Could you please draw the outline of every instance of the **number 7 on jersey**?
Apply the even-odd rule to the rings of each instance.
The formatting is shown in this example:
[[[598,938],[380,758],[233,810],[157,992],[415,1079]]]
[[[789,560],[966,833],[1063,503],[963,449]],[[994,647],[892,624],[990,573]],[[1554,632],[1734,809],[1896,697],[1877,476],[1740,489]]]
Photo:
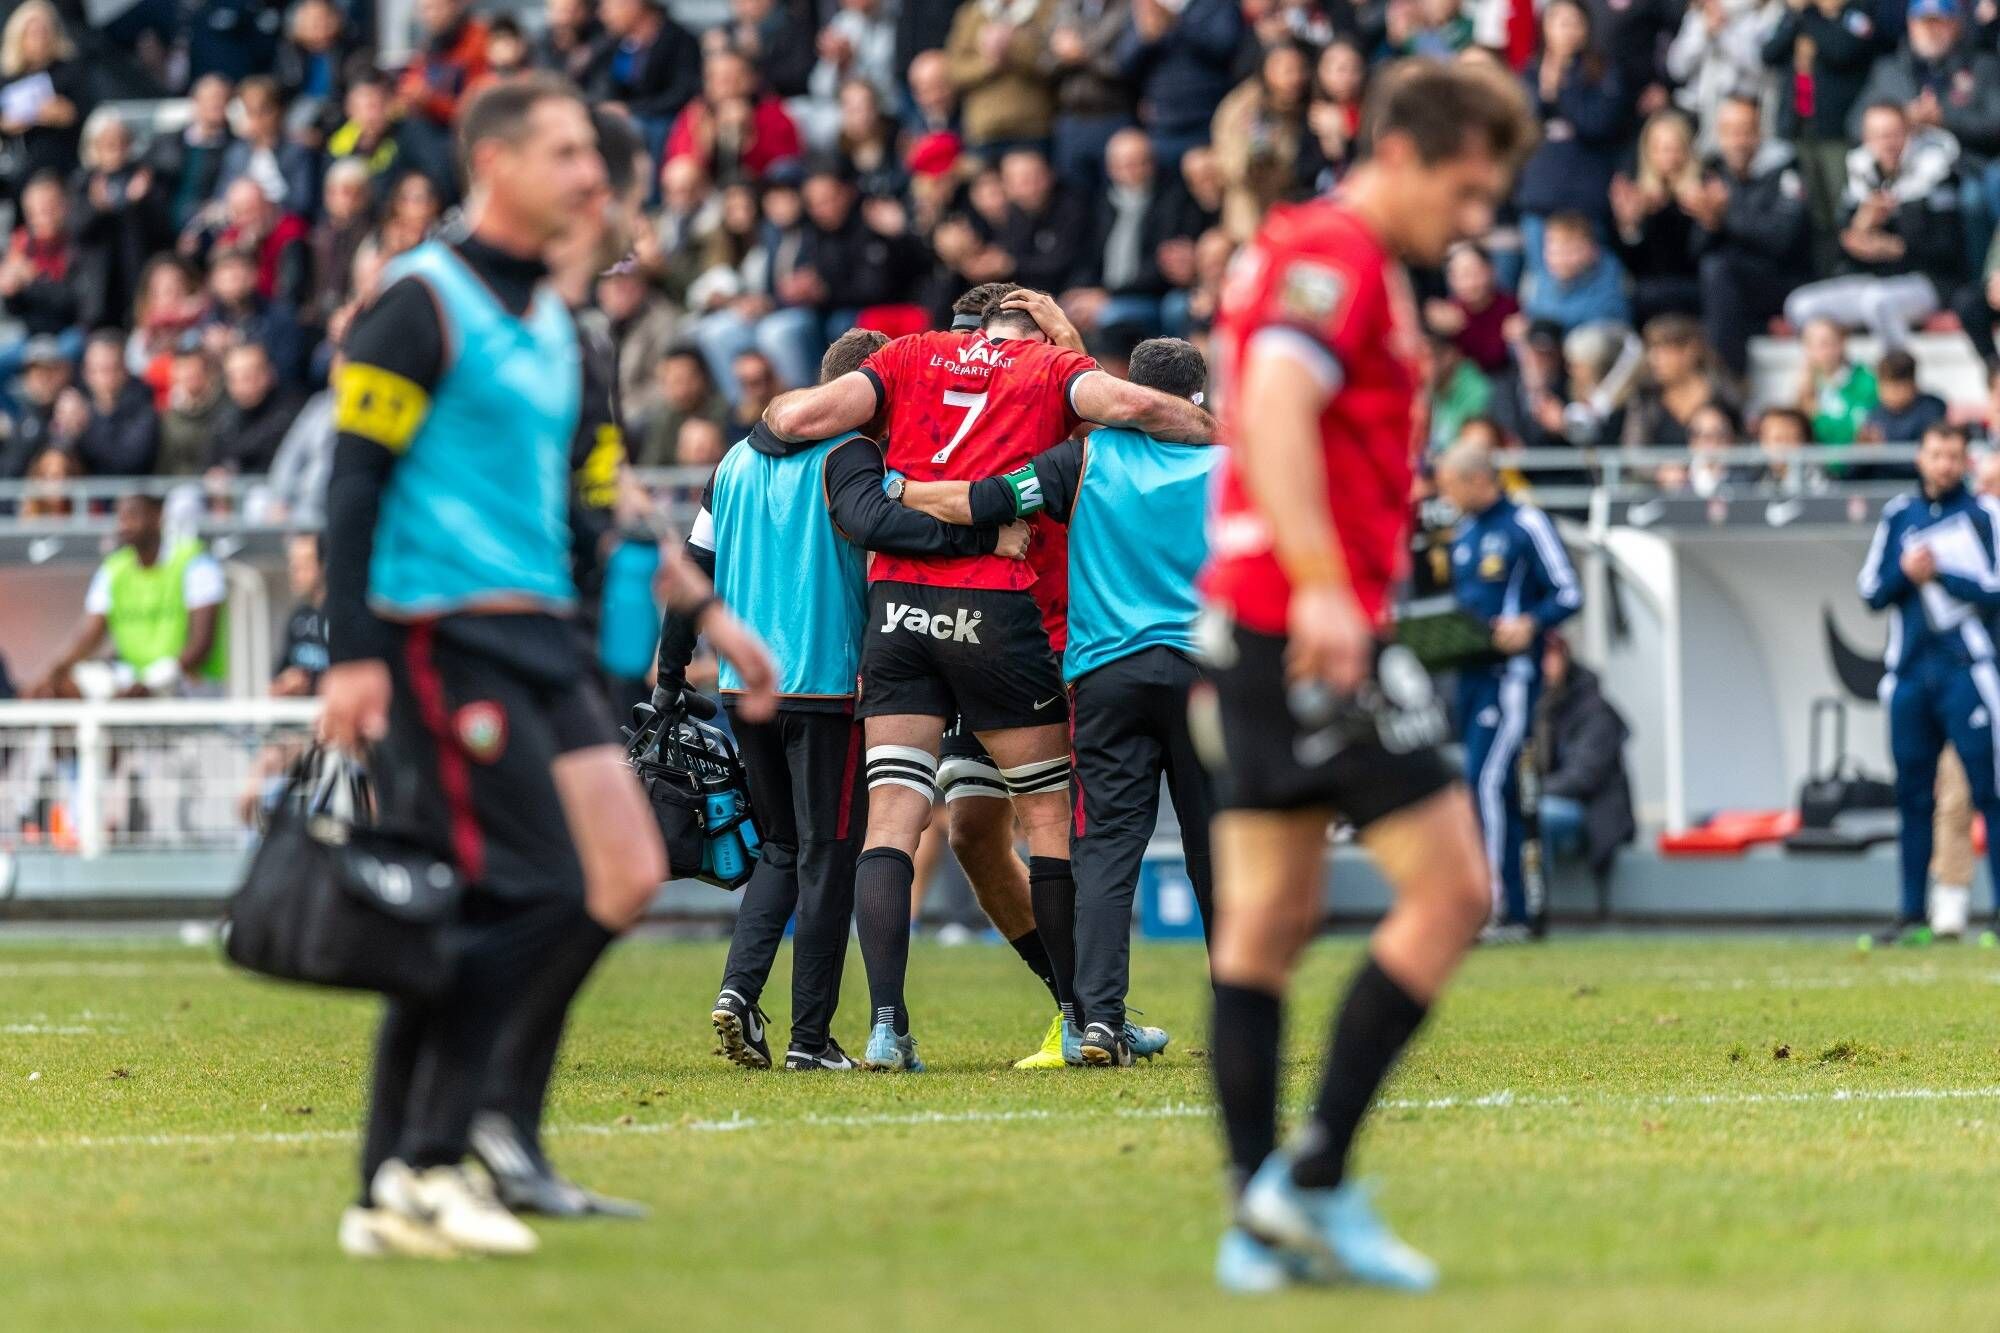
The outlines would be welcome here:
[[[944,464],[967,436],[988,401],[989,393],[967,393],[948,389],[942,394],[943,403],[950,407],[962,407],[968,410],[948,443],[932,457],[931,462],[935,464]]]

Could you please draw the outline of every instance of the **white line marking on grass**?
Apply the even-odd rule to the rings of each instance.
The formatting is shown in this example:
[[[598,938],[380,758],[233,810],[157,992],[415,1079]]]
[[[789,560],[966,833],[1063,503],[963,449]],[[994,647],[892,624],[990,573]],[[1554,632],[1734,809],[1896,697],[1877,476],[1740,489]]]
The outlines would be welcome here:
[[[759,1117],[733,1113],[729,1118],[553,1126],[546,1132],[556,1136],[607,1137],[685,1133],[726,1133],[807,1128],[903,1128],[976,1124],[1055,1123],[1096,1120],[1159,1121],[1206,1119],[1215,1113],[1207,1104],[1176,1102],[1147,1107],[1061,1111],[1035,1108]],[[1388,1098],[1378,1103],[1378,1110],[1429,1112],[1496,1110],[1608,1110],[1660,1107],[1724,1107],[2000,1100],[2000,1086],[1973,1088],[1826,1089],[1793,1092],[1631,1095],[1620,1097],[1539,1096],[1503,1089],[1473,1097]],[[354,1141],[357,1130],[315,1130],[286,1132],[232,1132],[0,1138],[0,1149],[161,1147],[182,1148],[263,1144],[280,1146]]]
[[[78,1025],[56,1025],[41,1023],[11,1023],[0,1026],[0,1035],[24,1035],[75,1036],[96,1034],[98,1029],[90,1026]]]
[[[186,961],[126,962],[70,962],[49,960],[22,962],[0,962],[0,979],[21,978],[131,978],[170,974],[188,975],[203,974],[224,975],[215,963]]]

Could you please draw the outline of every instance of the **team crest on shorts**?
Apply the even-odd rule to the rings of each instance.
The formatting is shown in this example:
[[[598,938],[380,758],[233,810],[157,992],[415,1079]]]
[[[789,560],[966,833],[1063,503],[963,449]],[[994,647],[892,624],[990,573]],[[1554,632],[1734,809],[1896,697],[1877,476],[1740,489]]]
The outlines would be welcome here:
[[[462,747],[471,758],[483,764],[491,764],[501,756],[507,741],[507,726],[505,712],[498,703],[491,701],[478,701],[461,707],[454,716],[454,731]]]

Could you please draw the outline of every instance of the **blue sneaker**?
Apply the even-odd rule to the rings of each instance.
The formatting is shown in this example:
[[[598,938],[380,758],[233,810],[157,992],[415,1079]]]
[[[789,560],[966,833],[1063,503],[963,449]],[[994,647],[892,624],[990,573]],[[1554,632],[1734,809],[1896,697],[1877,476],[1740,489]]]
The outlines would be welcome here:
[[[1294,1271],[1286,1256],[1251,1235],[1239,1226],[1232,1226],[1223,1236],[1216,1260],[1215,1277],[1219,1286],[1226,1291],[1239,1294],[1264,1294],[1281,1290],[1295,1282]]]
[[[865,1070],[923,1072],[925,1067],[917,1055],[917,1046],[913,1036],[896,1034],[891,1022],[876,1023],[872,1030],[860,1064]]]
[[[1350,1281],[1412,1292],[1427,1292],[1435,1287],[1438,1277],[1435,1263],[1399,1240],[1375,1212],[1369,1190],[1352,1180],[1335,1189],[1303,1189],[1291,1179],[1289,1155],[1279,1151],[1269,1156],[1246,1188],[1238,1206],[1238,1223],[1302,1261],[1307,1278],[1321,1282]]]
[[[1082,1066],[1085,1062],[1082,1050],[1083,1042],[1083,1032],[1074,1024],[1066,1020],[1063,1022],[1062,1039],[1062,1052],[1065,1063],[1070,1066]]]
[[[1140,1059],[1150,1059],[1162,1053],[1169,1043],[1169,1034],[1162,1028],[1134,1024],[1128,1019],[1124,1025],[1124,1036],[1133,1056]]]

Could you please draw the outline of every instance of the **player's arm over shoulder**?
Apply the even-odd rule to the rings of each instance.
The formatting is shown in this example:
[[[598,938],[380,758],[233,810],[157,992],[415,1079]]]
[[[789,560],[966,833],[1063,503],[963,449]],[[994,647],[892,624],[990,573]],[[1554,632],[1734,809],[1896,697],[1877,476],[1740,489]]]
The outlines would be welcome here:
[[[767,407],[763,420],[772,432],[787,443],[826,439],[868,425],[886,399],[880,382],[863,370],[856,370],[823,385],[782,394]]]
[[[1165,442],[1203,444],[1215,440],[1218,426],[1210,414],[1192,402],[1122,380],[1092,365],[1069,377],[1067,391],[1070,409],[1077,417],[1097,424],[1139,430]]]

